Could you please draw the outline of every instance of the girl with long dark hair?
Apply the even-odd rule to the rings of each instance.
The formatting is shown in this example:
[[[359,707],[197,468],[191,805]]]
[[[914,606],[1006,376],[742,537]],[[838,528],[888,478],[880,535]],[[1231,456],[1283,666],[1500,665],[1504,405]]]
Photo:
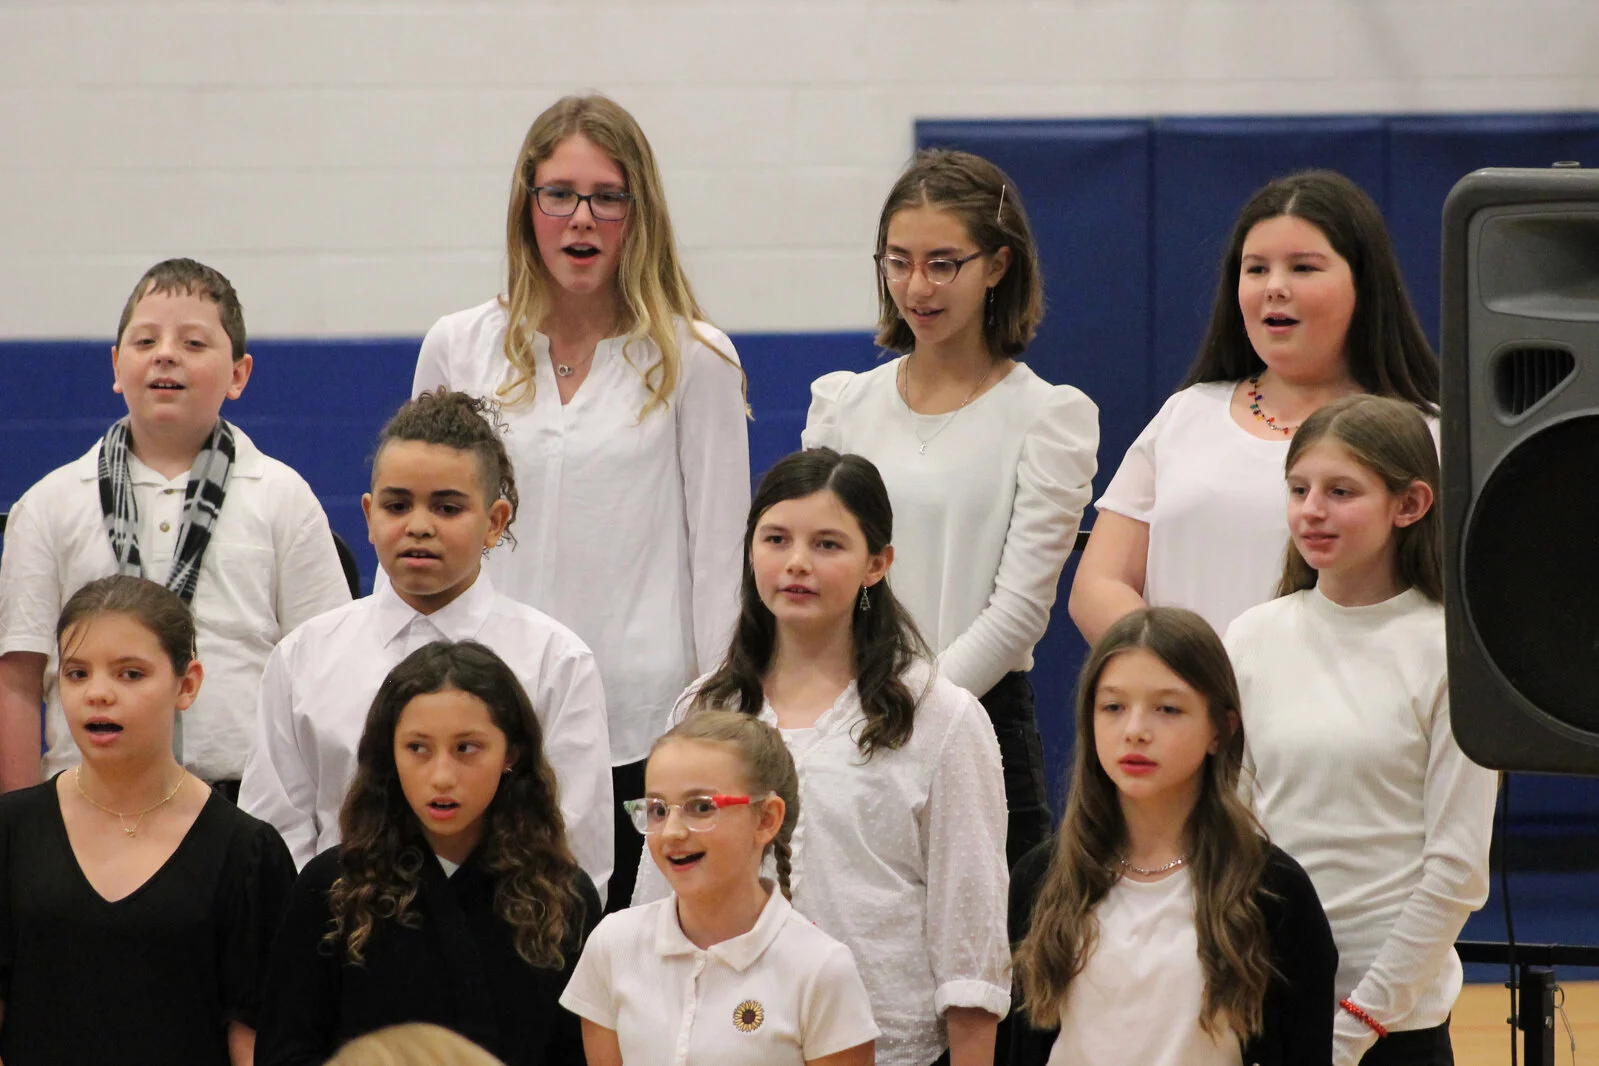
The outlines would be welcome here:
[[[974,696],[937,675],[917,631],[886,581],[892,559],[893,512],[881,478],[868,460],[821,447],[780,459],[761,481],[746,525],[741,615],[723,666],[686,691],[674,716],[716,707],[755,714],[781,730],[798,768],[802,811],[791,845],[794,907],[855,952],[879,1028],[876,1061],[889,1066],[925,1066],[938,1060],[961,1066],[991,1061],[996,1023],[1009,1007],[1009,964],[1004,925],[1006,808],[1000,755],[991,724]],[[635,903],[662,897],[667,890],[658,872],[643,869]]]
[[[299,877],[273,951],[257,1057],[259,1066],[323,1063],[344,1041],[384,1026],[421,1020],[451,1028],[514,1066],[581,1062],[580,1025],[557,1003],[585,938],[601,914],[597,893],[567,845],[554,774],[545,757],[542,730],[524,689],[508,666],[484,645],[465,641],[425,644],[393,669],[374,698],[359,745],[356,774],[340,816],[341,844],[312,859]]]

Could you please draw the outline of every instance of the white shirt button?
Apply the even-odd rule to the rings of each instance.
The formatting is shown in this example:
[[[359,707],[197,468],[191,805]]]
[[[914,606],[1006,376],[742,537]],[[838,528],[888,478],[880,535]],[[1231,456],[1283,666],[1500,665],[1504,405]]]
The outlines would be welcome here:
[[[170,522],[166,521],[162,521],[159,526],[160,531],[163,533],[169,532],[171,527]]]

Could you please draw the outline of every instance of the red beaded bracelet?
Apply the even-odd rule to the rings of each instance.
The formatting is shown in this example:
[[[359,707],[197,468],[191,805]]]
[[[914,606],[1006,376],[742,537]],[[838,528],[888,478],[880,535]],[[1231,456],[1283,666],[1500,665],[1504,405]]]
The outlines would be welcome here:
[[[1349,999],[1344,999],[1339,1002],[1341,1007],[1367,1026],[1380,1038],[1386,1037],[1388,1033],[1387,1029],[1373,1018],[1372,1016]]]

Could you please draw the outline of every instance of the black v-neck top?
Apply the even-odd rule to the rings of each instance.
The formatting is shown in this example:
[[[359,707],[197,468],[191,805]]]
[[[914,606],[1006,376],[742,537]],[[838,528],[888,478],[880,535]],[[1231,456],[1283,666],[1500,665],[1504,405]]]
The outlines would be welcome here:
[[[495,879],[474,854],[450,877],[431,854],[426,854],[421,887],[411,909],[420,921],[413,927],[380,920],[363,948],[363,962],[358,966],[322,939],[332,923],[327,893],[342,872],[338,848],[331,848],[308,863],[295,886],[273,952],[256,1048],[255,1066],[311,1066],[325,1062],[344,1043],[367,1032],[404,1022],[430,1022],[456,1031],[512,1066],[566,1066],[584,1061],[579,1020],[557,1003],[588,935],[602,915],[594,885],[581,870],[577,875],[583,913],[570,913],[561,969],[531,967],[515,950],[512,929],[494,913]]]
[[[226,1031],[231,1020],[255,1027],[269,946],[295,873],[291,856],[276,831],[213,793],[172,855],[142,886],[116,902],[107,901],[91,886],[71,848],[53,779],[37,786],[0,796],[0,997],[4,1002],[0,1058],[8,1066],[114,1063],[125,1066],[228,1066]]]

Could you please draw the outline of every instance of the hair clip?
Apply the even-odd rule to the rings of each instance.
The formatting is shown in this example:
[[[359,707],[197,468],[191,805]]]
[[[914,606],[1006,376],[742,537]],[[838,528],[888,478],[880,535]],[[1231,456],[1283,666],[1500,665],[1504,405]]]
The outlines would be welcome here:
[[[1002,190],[998,208],[996,212],[996,222],[1002,223],[1003,208],[1006,196],[1007,186],[1002,183]]]

